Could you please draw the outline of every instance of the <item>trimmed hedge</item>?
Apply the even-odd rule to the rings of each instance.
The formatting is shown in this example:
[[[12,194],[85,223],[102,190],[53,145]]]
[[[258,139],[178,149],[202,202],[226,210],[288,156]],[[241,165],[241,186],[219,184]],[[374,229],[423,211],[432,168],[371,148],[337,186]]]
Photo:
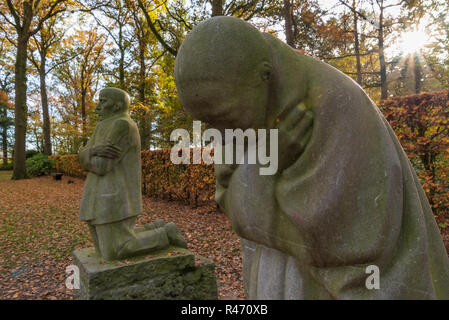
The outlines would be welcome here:
[[[170,149],[162,149],[164,150],[146,151],[142,151],[142,167],[143,193],[148,195],[155,196],[171,200],[181,200],[196,206],[214,199],[215,187],[215,177],[213,165],[199,164],[183,164],[175,165],[170,160]],[[192,159],[193,150],[190,150]]]
[[[59,172],[63,172],[70,176],[81,178],[85,178],[87,175],[87,171],[83,170],[79,162],[78,155],[54,155],[49,157],[54,160],[55,166],[54,165],[55,170]]]

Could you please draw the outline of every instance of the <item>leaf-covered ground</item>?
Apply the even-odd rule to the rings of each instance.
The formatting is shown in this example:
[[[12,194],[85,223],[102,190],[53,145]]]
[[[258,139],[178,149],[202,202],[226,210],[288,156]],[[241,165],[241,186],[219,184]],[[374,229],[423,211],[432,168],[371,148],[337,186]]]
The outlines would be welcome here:
[[[0,299],[72,299],[72,292],[65,287],[65,268],[72,263],[71,253],[74,249],[91,246],[87,226],[78,219],[78,210],[84,181],[79,179],[64,177],[62,181],[55,181],[48,177],[43,177],[17,181],[10,181],[11,172],[0,171]],[[159,218],[175,222],[183,235],[188,241],[188,248],[193,252],[215,261],[220,299],[240,299],[244,297],[241,275],[242,269],[239,238],[232,230],[229,221],[222,212],[217,212],[214,205],[194,209],[177,202],[170,202],[144,197],[144,213],[138,218],[138,224],[144,224]],[[446,247],[449,250],[449,227],[441,229]],[[448,225],[447,219],[438,219],[441,225]]]
[[[67,266],[72,264],[71,252],[77,248],[91,246],[87,225],[78,220],[78,212],[84,180],[64,177],[62,181],[54,181],[49,176],[17,181],[10,181],[11,172],[0,171],[0,299],[72,299],[72,293],[65,285],[66,274],[65,270]],[[223,213],[216,211],[214,205],[193,209],[183,204],[143,197],[144,212],[138,219],[138,225],[150,222],[159,218],[176,223],[181,233],[188,240],[188,249],[214,261],[216,265],[216,273],[220,299],[240,299],[244,297],[241,275],[241,262],[239,237],[232,231],[229,221]]]

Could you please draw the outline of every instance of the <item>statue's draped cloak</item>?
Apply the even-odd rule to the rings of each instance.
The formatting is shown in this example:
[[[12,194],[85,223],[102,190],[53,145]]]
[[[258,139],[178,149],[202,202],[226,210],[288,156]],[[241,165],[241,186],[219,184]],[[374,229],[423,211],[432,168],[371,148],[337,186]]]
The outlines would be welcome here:
[[[232,220],[233,227],[242,238],[245,287],[250,299],[313,299],[318,298],[357,299],[449,299],[449,260],[426,196],[408,159],[391,128],[376,106],[356,83],[332,67],[318,62],[312,62],[321,78],[309,90],[314,121],[312,137],[305,151],[292,166],[274,176],[259,176],[259,165],[240,165],[225,184],[220,182],[220,173],[226,170],[224,165],[216,165],[217,179],[216,199]],[[380,273],[380,289],[367,289],[365,282],[372,272],[366,273],[368,265],[378,266]]]
[[[79,152],[79,157],[82,167],[89,171],[85,182],[79,214],[81,220],[97,225],[115,222],[136,216],[142,212],[141,191],[141,172],[140,139],[136,123],[125,113],[113,116],[98,123],[86,146],[81,148]],[[116,159],[109,159],[91,155],[91,149],[94,145],[112,144],[120,148],[120,156]]]

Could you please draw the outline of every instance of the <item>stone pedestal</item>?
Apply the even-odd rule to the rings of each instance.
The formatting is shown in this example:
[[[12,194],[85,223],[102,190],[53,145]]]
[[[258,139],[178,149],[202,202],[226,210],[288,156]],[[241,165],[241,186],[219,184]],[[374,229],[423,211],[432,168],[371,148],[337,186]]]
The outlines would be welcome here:
[[[194,254],[184,248],[170,247],[165,250],[154,253],[119,261],[107,262],[97,255],[94,248],[87,248],[73,251],[74,263],[79,268],[80,276],[80,289],[75,289],[75,298],[84,300],[121,299],[153,299],[158,300],[181,299],[217,299],[217,287],[214,269],[214,263],[200,256],[196,256],[196,262]]]

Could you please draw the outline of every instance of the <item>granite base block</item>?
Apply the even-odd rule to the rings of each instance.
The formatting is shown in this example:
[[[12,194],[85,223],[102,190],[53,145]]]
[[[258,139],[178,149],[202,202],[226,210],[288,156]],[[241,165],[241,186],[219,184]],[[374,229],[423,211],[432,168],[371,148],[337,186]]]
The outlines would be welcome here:
[[[210,300],[217,299],[217,285],[214,271],[215,267],[212,262],[200,256],[196,256],[188,250],[175,247],[170,247],[165,250],[154,253],[119,261],[107,262],[97,255],[94,248],[87,248],[73,251],[74,264],[79,267],[80,281],[80,289],[75,289],[75,298],[83,300],[108,300],[145,299],[161,300],[206,299]]]

